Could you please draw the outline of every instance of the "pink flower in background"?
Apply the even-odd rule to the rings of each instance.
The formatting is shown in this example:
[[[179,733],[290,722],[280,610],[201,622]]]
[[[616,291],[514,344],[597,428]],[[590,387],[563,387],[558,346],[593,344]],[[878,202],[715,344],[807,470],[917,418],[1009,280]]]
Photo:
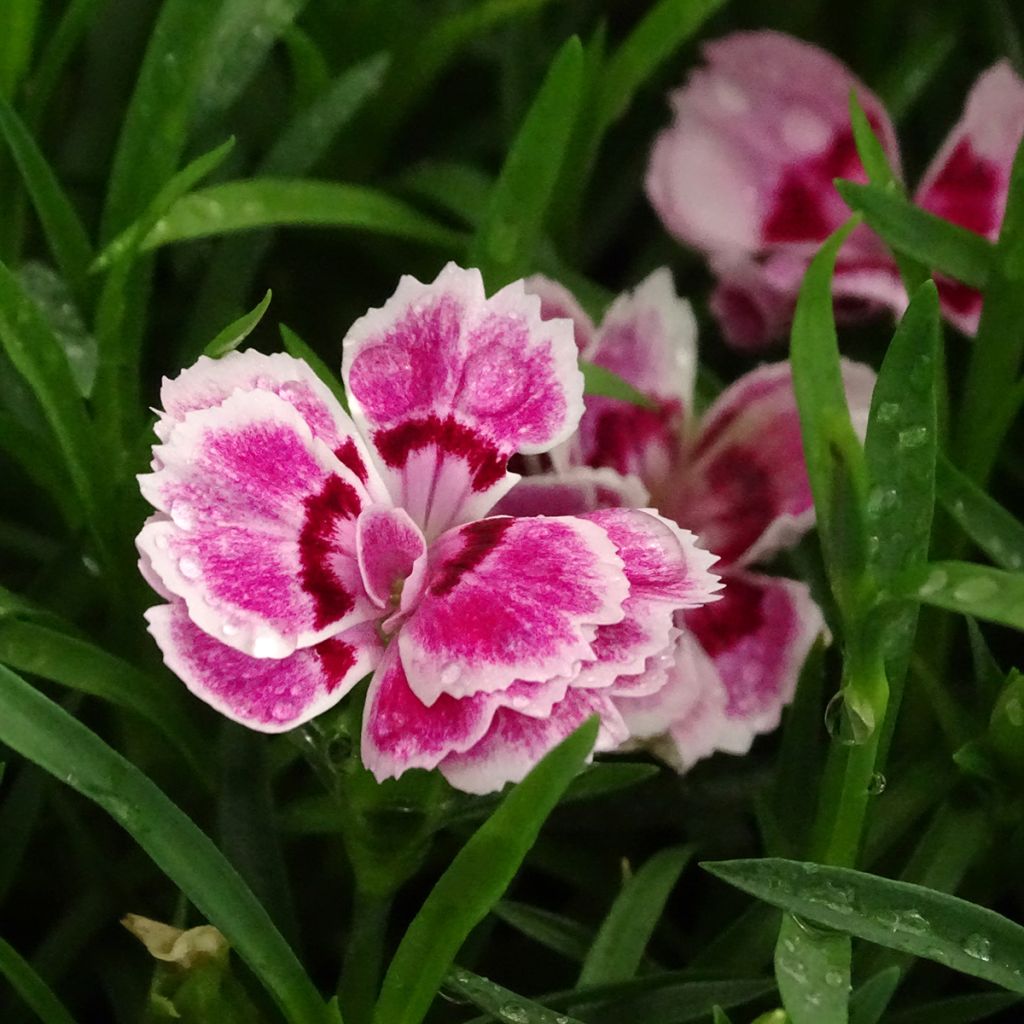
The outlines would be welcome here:
[[[543,754],[593,713],[601,716],[600,750],[618,746],[628,734],[613,698],[621,692],[651,693],[666,683],[660,664],[677,635],[674,616],[712,600],[719,583],[691,535],[649,510],[619,509],[548,518],[484,517],[519,478],[506,468],[512,454],[533,457],[570,437],[584,408],[572,324],[563,320],[541,321],[539,301],[516,283],[486,299],[479,273],[449,265],[431,285],[403,277],[394,297],[353,324],[344,342],[343,375],[352,411],[351,418],[305,364],[288,356],[245,352],[201,361],[164,385],[153,472],[139,478],[143,493],[156,510],[138,537],[143,572],[167,601],[146,614],[168,666],[199,696],[230,718],[267,733],[292,729],[337,703],[364,675],[373,672],[363,717],[362,758],[379,779],[434,766],[459,788],[482,793],[522,777]]]
[[[823,620],[804,583],[753,572],[750,566],[795,543],[813,525],[814,509],[803,458],[798,416],[788,362],[765,365],[735,381],[700,418],[694,410],[695,325],[688,304],[676,296],[668,270],[658,270],[631,293],[618,298],[598,330],[580,312],[571,295],[554,282],[532,278],[527,286],[543,295],[546,312],[576,310],[577,340],[586,359],[613,369],[654,401],[652,410],[615,400],[590,398],[577,435],[555,455],[555,465],[573,468],[521,481],[498,508],[524,514],[543,512],[553,494],[563,512],[591,509],[602,492],[608,502],[614,494],[608,475],[613,470],[633,475],[620,480],[619,495],[647,488],[660,512],[697,534],[705,545],[719,554],[725,589],[719,602],[677,615],[682,632],[671,662],[665,665],[669,683],[654,693],[621,695],[616,700],[633,737],[650,740],[661,755],[681,768],[717,750],[743,753],[756,735],[776,727],[813,640],[825,630]],[[846,361],[843,370],[854,425],[864,434],[875,377],[871,368]]]
[[[782,336],[788,327],[805,269],[820,243],[850,215],[832,183],[837,177],[866,181],[849,124],[848,96],[854,90],[894,167],[899,171],[898,147],[892,123],[882,104],[840,61],[816,47],[779,32],[737,32],[704,47],[705,63],[671,99],[675,120],[655,141],[647,174],[647,194],[667,229],[681,241],[704,252],[718,281],[710,303],[728,341],[739,348],[758,349]],[[1024,131],[1024,84],[1004,61],[982,75],[969,95],[965,113],[926,174],[915,200],[925,208],[993,239],[999,230],[1013,155]],[[883,241],[862,225],[850,237],[839,254],[833,286],[838,315],[851,317],[888,309],[901,313],[907,298]],[[940,282],[945,313],[958,327],[970,333],[976,329],[981,296],[955,282]]]

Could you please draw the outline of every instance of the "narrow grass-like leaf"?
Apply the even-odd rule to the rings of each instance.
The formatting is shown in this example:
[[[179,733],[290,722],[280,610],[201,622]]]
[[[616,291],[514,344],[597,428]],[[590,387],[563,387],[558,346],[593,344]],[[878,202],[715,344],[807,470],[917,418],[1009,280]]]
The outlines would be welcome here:
[[[38,127],[69,59],[94,21],[98,13],[111,0],[71,0],[62,13],[55,29],[48,36],[44,43],[41,55],[32,74],[30,93],[26,102],[26,123],[34,129]]]
[[[209,784],[211,777],[207,745],[173,693],[161,688],[153,679],[99,647],[39,623],[4,616],[0,621],[0,662],[20,672],[33,674],[83,693],[95,696],[140,715],[156,726],[187,762],[198,778]]]
[[[74,1019],[49,987],[26,960],[0,936],[0,971],[14,990],[44,1024],[75,1024]]]
[[[10,360],[31,388],[45,415],[62,454],[69,476],[99,545],[104,546],[102,528],[100,524],[101,504],[96,489],[101,476],[94,460],[93,425],[88,416],[65,352],[39,310],[6,268],[0,263],[0,339]]]
[[[938,295],[934,284],[928,280],[913,297],[887,351],[873,394],[864,452],[871,488],[868,500],[868,522],[872,537],[871,563],[877,578],[883,583],[908,566],[923,564],[928,553],[935,496],[935,467],[938,443],[938,372],[940,335]]]
[[[654,406],[653,401],[646,395],[634,387],[617,374],[599,365],[587,362],[580,362],[580,368],[584,378],[584,390],[586,394],[617,399],[638,406],[650,408]]]
[[[477,227],[487,210],[489,196],[494,184],[493,179],[483,171],[471,165],[440,161],[426,161],[411,168],[398,179],[398,186],[422,198],[460,219],[469,227]]]
[[[705,1021],[715,1005],[730,1008],[743,1005],[774,991],[775,985],[772,980],[739,979],[719,981],[690,981],[672,985],[664,985],[636,995],[620,998],[588,1010],[586,1017],[588,1024],[687,1024],[698,1021]]]
[[[275,999],[290,1024],[319,1024],[328,1020],[324,1004],[296,958],[250,890],[206,835],[142,773],[84,726],[13,673],[0,668],[0,740],[99,805],[126,829],[161,869],[195,905],[201,914],[219,929]]]
[[[503,900],[496,904],[491,913],[535,942],[572,960],[582,963],[594,940],[593,932],[583,924],[572,919],[545,909],[509,900]]]
[[[866,221],[892,248],[922,264],[972,287],[983,288],[988,280],[995,261],[995,247],[982,236],[919,208],[890,190],[872,184],[864,185],[849,181],[837,181],[836,187],[851,210],[863,214]]]
[[[329,389],[344,409],[348,411],[347,397],[342,383],[339,376],[331,371],[327,365],[299,335],[282,323],[279,328],[282,340],[287,352],[295,358],[303,360]]]
[[[847,1024],[850,983],[851,940],[847,934],[814,929],[789,914],[783,917],[775,953],[775,971],[784,1007],[792,1024]]]
[[[1024,353],[1024,142],[1023,138],[1018,146],[1011,172],[1006,204],[994,261],[995,270],[988,282],[976,339],[972,346],[960,410],[956,420],[958,431],[954,435],[953,460],[963,472],[984,486],[995,463],[1003,440],[1019,409],[1024,392],[1019,384]]]
[[[958,613],[1024,630],[1024,573],[1012,573],[973,563],[949,561],[932,563],[909,570],[890,583],[887,596],[918,601]]]
[[[900,197],[905,197],[905,189],[889,162],[888,157],[859,100],[855,90],[851,90],[849,104],[852,129],[858,153],[869,179],[870,183]],[[914,293],[930,276],[927,267],[900,252],[895,252],[895,257],[905,286],[909,292]]]
[[[649,10],[608,60],[601,74],[601,83],[596,119],[601,133],[624,113],[640,88],[672,54],[698,31],[705,21],[724,4],[726,0],[662,0]]]
[[[535,841],[541,827],[573,777],[580,771],[595,742],[598,724],[596,718],[582,726],[547,755],[508,795],[491,817],[473,835],[438,881],[406,932],[389,967],[374,1014],[375,1024],[420,1024],[466,936],[502,896]]]
[[[715,1005],[712,1012],[713,1020],[713,1024],[732,1024],[731,1020],[725,1012],[720,1006]]]
[[[196,93],[192,124],[201,126],[218,113],[226,110],[240,97],[263,63],[279,37],[292,23],[306,5],[307,0],[223,0],[215,23],[211,29],[206,61]]]
[[[889,1005],[901,981],[902,973],[898,967],[889,967],[874,974],[853,993],[850,999],[849,1024],[879,1024]]]
[[[197,3],[193,0],[168,0],[161,6],[117,144],[103,218],[102,238],[109,239],[122,231],[148,207],[164,183],[171,177],[179,163],[187,141],[190,116],[212,52],[215,25],[226,0]]]
[[[358,186],[305,180],[253,179],[216,185],[183,197],[174,204],[145,238],[141,247],[144,252],[168,244],[259,228],[290,226],[353,228],[429,244],[455,253],[463,247],[463,236],[402,202],[376,190]]]
[[[934,8],[928,12],[929,18],[920,20],[912,33],[908,33],[903,49],[886,63],[877,86],[877,92],[894,121],[899,124],[922,96],[943,67],[961,39],[955,19],[941,16],[948,11],[952,12],[952,8]]]
[[[491,194],[489,205],[471,246],[469,263],[480,268],[490,289],[494,290],[530,272],[551,200],[578,112],[583,84],[583,50],[578,38],[573,37],[564,45],[555,58],[522,124]]]
[[[1024,524],[991,497],[969,477],[959,471],[948,459],[940,455],[937,468],[937,495],[943,507],[961,527],[971,540],[1001,568],[1010,571],[1024,570]]]
[[[22,176],[56,262],[82,308],[88,307],[87,271],[92,259],[92,251],[88,236],[78,215],[32,136],[10,105],[0,95],[0,128]]]
[[[272,293],[269,289],[259,304],[250,311],[223,329],[205,348],[204,354],[210,357],[217,358],[237,348],[260,322],[272,299]]]
[[[776,859],[722,861],[703,865],[710,873],[754,896],[797,915],[811,923],[865,939],[876,944],[939,962],[953,969],[983,979],[1016,992],[1024,992],[1024,928],[991,910],[925,887],[842,868]]]
[[[4,31],[0,37],[0,97],[9,97],[13,95],[30,65],[34,46],[37,25],[42,5],[41,0],[8,0],[4,7],[3,22]]]
[[[465,969],[457,967],[446,976],[444,987],[456,995],[468,1000],[487,1013],[490,1019],[507,1024],[582,1024],[578,1020],[534,1002]]]
[[[1010,1009],[1021,1001],[1021,997],[1010,993],[995,992],[957,996],[925,1004],[894,1014],[891,1018],[891,1024],[975,1024]]]
[[[832,234],[810,263],[800,291],[791,334],[791,359],[794,389],[799,412],[804,453],[816,511],[818,525],[832,589],[848,623],[854,616],[853,608],[864,585],[866,538],[863,519],[865,480],[863,457],[848,411],[832,308],[832,277],[837,253],[857,223],[856,217]]]
[[[664,910],[665,905],[681,874],[693,853],[692,846],[665,849],[653,856],[631,877],[625,882],[603,922],[585,959],[578,981],[580,987],[601,983],[627,980],[635,975],[651,937]]]

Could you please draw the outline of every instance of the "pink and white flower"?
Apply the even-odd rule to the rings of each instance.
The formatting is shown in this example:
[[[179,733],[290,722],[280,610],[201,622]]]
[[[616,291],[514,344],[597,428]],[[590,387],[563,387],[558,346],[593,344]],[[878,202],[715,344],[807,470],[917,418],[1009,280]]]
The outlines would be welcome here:
[[[725,587],[720,602],[676,615],[681,634],[673,656],[662,661],[668,683],[655,691],[620,694],[615,699],[633,739],[647,740],[665,758],[682,769],[716,750],[743,754],[757,735],[774,728],[791,697],[808,649],[825,628],[821,613],[803,583],[755,572],[750,566],[795,543],[813,525],[814,509],[803,453],[789,363],[767,364],[738,379],[698,418],[694,404],[696,329],[688,303],[676,296],[668,270],[661,269],[615,303],[599,329],[577,316],[577,340],[586,359],[614,370],[653,400],[653,410],[606,398],[589,399],[577,436],[562,448],[572,469],[522,481],[499,508],[514,505],[520,513],[542,513],[553,494],[561,511],[586,511],[602,492],[607,502],[614,493],[607,475],[614,470],[634,475],[621,479],[620,495],[644,486],[660,510],[718,553]],[[843,370],[852,418],[861,435],[865,430],[875,373],[865,366],[846,361]],[[567,308],[572,297],[552,281],[533,279],[527,285],[545,294],[545,309]]]
[[[668,230],[681,241],[704,252],[718,281],[710,303],[728,341],[739,348],[758,349],[781,336],[789,325],[804,270],[820,243],[850,215],[832,183],[837,178],[866,181],[848,118],[848,96],[854,90],[897,173],[900,158],[895,131],[883,104],[840,61],[815,46],[778,32],[737,32],[704,46],[705,66],[693,72],[685,86],[670,96],[675,120],[655,141],[647,173],[647,195]],[[968,98],[966,110],[922,182],[915,200],[924,208],[989,237],[997,235],[1006,198],[1010,165],[1024,130],[1024,84],[1004,61],[981,75]],[[882,241],[863,225],[849,237],[838,257],[833,285],[838,315],[852,317],[887,309],[900,313],[907,302],[896,268]],[[976,328],[980,296],[954,282],[943,282],[944,310],[955,325],[971,333]]]
[[[534,457],[569,438],[584,408],[572,323],[540,318],[540,302],[517,282],[487,299],[479,273],[449,265],[431,285],[404,277],[389,302],[355,322],[344,342],[343,372],[351,418],[305,364],[288,356],[243,352],[200,362],[164,385],[153,471],[139,478],[143,493],[156,510],[138,537],[143,572],[167,601],[146,614],[166,662],[193,692],[232,719],[267,733],[291,729],[334,706],[364,676],[373,672],[363,714],[362,758],[379,779],[436,766],[456,787],[483,793],[523,776],[542,754],[595,712],[602,720],[597,749],[613,748],[628,736],[615,694],[665,685],[659,660],[676,639],[675,614],[712,601],[719,582],[692,535],[650,510],[618,509],[545,518],[485,517],[519,479],[506,468],[511,455]]]

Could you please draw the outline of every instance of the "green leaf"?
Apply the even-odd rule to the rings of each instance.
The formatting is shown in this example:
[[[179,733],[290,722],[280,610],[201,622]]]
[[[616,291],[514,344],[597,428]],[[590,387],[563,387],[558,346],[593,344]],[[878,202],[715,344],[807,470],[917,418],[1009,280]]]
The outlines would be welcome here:
[[[775,972],[785,1009],[793,1024],[847,1024],[850,983],[851,942],[848,935],[815,929],[787,913],[783,918],[775,953]]]
[[[794,389],[800,417],[804,453],[816,511],[819,532],[833,590],[847,623],[855,619],[854,605],[862,599],[866,537],[863,519],[865,476],[863,455],[848,412],[832,306],[832,278],[836,257],[844,241],[857,224],[856,217],[831,235],[810,263],[800,291],[792,329],[790,354]]]
[[[21,82],[31,63],[37,25],[42,4],[40,0],[8,0],[4,7],[3,18],[3,32],[0,36],[0,98],[11,97]]]
[[[338,376],[332,372],[326,364],[300,336],[282,323],[279,328],[283,343],[287,352],[295,358],[303,360],[330,390],[346,412],[348,412],[348,403],[343,384]]]
[[[582,962],[593,942],[594,936],[591,930],[584,925],[572,919],[545,909],[509,900],[503,900],[496,904],[492,912],[498,918],[539,944],[577,962]]]
[[[943,68],[960,39],[960,32],[955,17],[942,17],[946,12],[953,13],[953,8],[934,8],[928,12],[929,17],[916,21],[914,31],[910,33],[899,53],[881,69],[881,76],[876,90],[894,121],[899,124],[922,96],[927,94],[928,87]]]
[[[150,677],[97,646],[42,624],[3,616],[0,620],[0,662],[20,672],[32,674],[89,695],[95,696],[140,715],[149,721],[165,736],[200,779],[210,785],[211,767],[208,762],[208,746],[196,729],[174,692],[161,687]]]
[[[461,220],[470,228],[479,224],[487,210],[490,194],[494,184],[493,179],[483,171],[471,165],[442,161],[424,161],[407,170],[397,181],[400,188],[424,199]]]
[[[663,850],[651,857],[623,886],[604,920],[584,961],[578,981],[579,987],[601,983],[627,980],[635,975],[669,897],[693,852],[693,847],[677,847]]]
[[[26,960],[2,938],[0,938],[0,972],[25,1003],[44,1024],[75,1024],[74,1019],[49,987]]]
[[[465,938],[500,899],[536,839],[542,825],[575,775],[580,771],[596,740],[598,721],[594,717],[545,756],[520,784],[511,790],[495,813],[475,832],[439,880],[405,933],[386,975],[374,1016],[375,1024],[420,1024]]]
[[[873,975],[852,994],[850,1004],[849,1024],[879,1024],[889,1005],[901,981],[902,973],[898,967],[893,966],[882,970]]]
[[[909,570],[891,583],[886,596],[919,601],[923,603],[958,613],[1024,630],[1024,573],[1011,573],[977,564],[951,561],[932,563]]]
[[[590,395],[612,398],[646,408],[652,408],[656,405],[651,399],[617,374],[597,364],[581,361],[580,368],[584,378],[584,393]]]
[[[11,672],[0,668],[0,740],[96,803],[128,831],[168,877],[175,882],[203,916],[220,930],[274,998],[289,1024],[314,1024],[328,1020],[323,1002],[292,951],[246,885],[205,834],[143,774],[86,727]]]
[[[87,274],[92,258],[92,251],[88,236],[74,208],[32,136],[9,104],[0,95],[0,127],[28,190],[54,258],[81,307],[87,309],[89,297]]]
[[[953,460],[960,469],[982,485],[986,482],[998,455],[1002,442],[1018,411],[1023,393],[1018,383],[1024,355],[1024,142],[1023,138],[1018,146],[1011,171],[1005,211],[995,252],[993,273],[988,281],[977,335],[971,348],[961,407],[955,421],[958,429],[954,437]]]
[[[223,329],[205,348],[204,354],[213,358],[218,358],[236,349],[260,322],[272,299],[272,292],[268,289],[264,297],[259,304],[250,311]]]
[[[67,470],[98,545],[102,547],[101,505],[96,488],[101,475],[95,463],[94,431],[63,348],[37,307],[6,268],[0,263],[0,340],[11,362],[31,388],[45,415],[59,447]]]
[[[607,62],[600,76],[597,122],[601,134],[613,122],[623,115],[639,89],[673,53],[696,33],[708,18],[724,5],[725,0],[660,0],[641,19]]]
[[[866,185],[840,180],[835,186],[850,209],[863,215],[866,221],[893,249],[934,270],[975,288],[985,288],[995,260],[995,248],[984,237],[914,205],[894,192],[873,184]]]
[[[937,495],[943,507],[961,527],[971,540],[1001,568],[1010,571],[1024,570],[1024,524],[993,499],[969,477],[962,473],[944,456],[940,455],[937,468]]]
[[[573,37],[561,49],[555,58],[522,124],[491,194],[489,205],[471,245],[469,262],[483,271],[488,287],[494,290],[531,272],[547,214],[579,109],[583,80],[583,51],[579,38]]]
[[[166,0],[161,7],[122,127],[112,165],[101,235],[106,240],[121,232],[147,208],[178,165],[186,145],[193,106],[211,57],[217,20],[227,0],[197,3],[192,0]]]
[[[958,996],[924,1004],[893,1015],[890,1024],[975,1024],[1011,1008],[1019,1003],[1021,997],[1007,993],[998,992]]]
[[[80,317],[64,279],[43,263],[27,262],[22,265],[18,274],[21,285],[43,314],[64,352],[80,394],[89,399],[94,384],[98,357],[97,344]]]
[[[705,1021],[715,1005],[730,1008],[743,1005],[774,991],[775,985],[772,980],[752,979],[731,979],[718,981],[686,981],[675,984],[651,986],[649,991],[617,999],[589,1010],[586,1017],[588,1024],[686,1024],[690,1022]],[[641,982],[647,979],[636,979]]]
[[[989,736],[993,751],[1012,772],[1019,776],[1024,773],[1024,675],[1012,668],[992,712],[989,727]]]
[[[192,124],[202,126],[218,113],[225,111],[240,97],[264,62],[277,40],[305,7],[307,0],[222,0],[216,21],[211,28],[205,63],[196,93]]]
[[[864,452],[871,486],[867,507],[869,528],[872,536],[871,564],[877,578],[884,583],[908,566],[922,564],[927,560],[935,495],[935,467],[938,444],[938,374],[940,336],[938,295],[934,284],[928,280],[915,294],[886,353],[873,393]]]
[[[942,963],[955,970],[986,980],[1015,992],[1024,992],[1024,928],[992,911],[923,886],[883,878],[850,869],[776,859],[724,861],[703,866],[720,879],[764,901],[787,910],[816,925],[849,934],[876,944]]]
[[[456,995],[468,1000],[487,1013],[490,1019],[508,1024],[581,1024],[576,1019],[546,1008],[463,968],[457,968],[447,975],[444,985]]]
[[[731,1020],[725,1012],[720,1006],[716,1005],[713,1008],[713,1024],[732,1024]]]
[[[260,228],[287,226],[354,228],[424,243],[452,251],[462,249],[462,236],[398,200],[378,191],[364,187],[308,180],[253,179],[226,183],[210,187],[183,197],[174,204],[146,236],[141,247],[144,252],[169,244]]]

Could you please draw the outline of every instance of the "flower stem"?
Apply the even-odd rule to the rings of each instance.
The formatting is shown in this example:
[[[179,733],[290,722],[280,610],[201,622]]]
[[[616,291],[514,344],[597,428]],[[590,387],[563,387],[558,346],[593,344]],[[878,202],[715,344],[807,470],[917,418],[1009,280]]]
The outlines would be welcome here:
[[[346,1024],[370,1024],[379,989],[390,908],[392,901],[391,895],[379,893],[363,887],[356,883],[339,992],[339,998]]]

